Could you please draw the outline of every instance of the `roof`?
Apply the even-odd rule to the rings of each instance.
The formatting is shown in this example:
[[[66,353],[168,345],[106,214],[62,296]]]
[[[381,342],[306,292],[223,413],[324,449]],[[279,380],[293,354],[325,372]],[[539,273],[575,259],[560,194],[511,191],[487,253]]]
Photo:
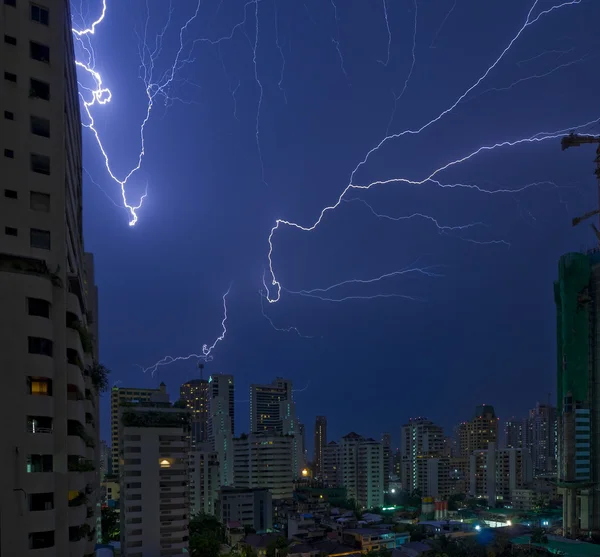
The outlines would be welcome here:
[[[237,521],[228,521],[227,523],[227,527],[231,529],[234,528],[243,528],[241,522]]]
[[[600,557],[600,545],[583,542],[575,540],[571,540],[557,536],[548,536],[549,544],[531,544],[535,546],[546,549],[555,554],[559,553],[567,557]],[[511,542],[516,545],[526,544],[530,544],[530,535],[526,535],[511,539]]]
[[[266,547],[273,541],[282,536],[277,533],[263,534],[265,535],[254,534],[250,533],[244,538],[243,543],[247,544],[254,548],[261,548]]]

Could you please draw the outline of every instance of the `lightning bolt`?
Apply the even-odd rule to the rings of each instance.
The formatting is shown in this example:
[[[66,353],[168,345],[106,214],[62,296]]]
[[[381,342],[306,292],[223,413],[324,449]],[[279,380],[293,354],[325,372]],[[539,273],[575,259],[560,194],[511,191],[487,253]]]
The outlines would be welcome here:
[[[101,152],[108,175],[120,188],[122,205],[129,213],[129,225],[134,226],[138,220],[138,213],[147,195],[147,188],[137,204],[129,203],[126,191],[128,184],[132,178],[141,168],[146,152],[146,127],[150,119],[156,102],[161,100],[166,108],[176,101],[191,103],[173,95],[172,90],[178,82],[178,74],[187,65],[193,62],[192,54],[197,43],[216,45],[232,38],[236,31],[246,23],[246,9],[251,4],[255,4],[258,12],[258,0],[251,0],[244,5],[244,16],[242,21],[234,25],[230,33],[217,39],[200,38],[187,42],[186,37],[193,23],[197,20],[202,0],[197,0],[194,10],[179,29],[177,51],[164,72],[157,72],[158,59],[162,53],[165,35],[171,25],[174,10],[171,0],[166,22],[154,40],[154,46],[149,45],[148,28],[150,17],[148,2],[146,2],[147,13],[143,37],[138,36],[140,59],[140,77],[143,81],[146,98],[145,112],[140,127],[140,147],[137,157],[137,161],[123,177],[119,178],[113,170],[108,152],[96,127],[94,109],[104,106],[112,101],[113,95],[110,89],[104,85],[102,76],[96,69],[96,59],[91,38],[96,35],[99,25],[105,20],[107,9],[107,0],[101,0],[101,13],[91,25],[81,29],[73,27],[71,32],[81,52],[75,62],[80,71],[80,77],[91,81],[92,87],[88,86],[79,81],[79,94],[85,118],[82,125],[91,131]],[[181,81],[196,86],[188,80]]]
[[[387,33],[388,37],[387,50],[387,54],[386,61],[379,60],[377,61],[387,68],[390,60],[390,54],[392,38],[389,22],[387,7],[386,0],[382,0],[383,4],[383,10]]]
[[[436,41],[439,35],[446,23],[448,19],[455,9],[457,4],[457,0],[454,0],[454,2],[451,8],[447,13],[443,20],[434,37],[431,43],[429,48],[437,48],[434,44]]]
[[[222,332],[214,341],[211,345],[205,344],[202,347],[201,353],[192,353],[185,356],[165,356],[152,365],[147,367],[145,367],[135,364],[145,373],[149,371],[153,377],[155,373],[160,367],[172,364],[176,362],[185,361],[192,359],[201,360],[206,362],[211,361],[213,357],[211,353],[220,342],[223,341],[226,335],[227,331],[226,323],[228,318],[227,309],[227,299],[232,287],[231,283],[229,287],[222,297],[223,303],[223,318],[221,322]]]
[[[274,330],[280,332],[292,332],[297,334],[300,338],[311,339],[315,337],[304,335],[302,334],[297,327],[293,326],[286,327],[282,328],[276,326],[271,318],[266,314],[264,306],[263,300],[265,296],[263,291],[259,291],[260,298],[261,304],[261,312],[263,316],[269,323]]]
[[[582,0],[569,0],[540,11],[536,16],[532,15],[540,0],[535,0],[532,5],[523,24],[500,54],[475,82],[469,87],[446,109],[417,129],[408,129],[395,134],[387,135],[374,147],[368,151],[362,161],[355,167],[350,176],[350,182],[341,193],[335,203],[324,208],[312,225],[304,226],[292,221],[277,219],[268,236],[268,243],[269,247],[267,255],[270,277],[270,285],[274,292],[274,296],[263,278],[263,285],[267,294],[267,300],[271,303],[276,303],[281,297],[282,285],[277,279],[273,267],[273,238],[275,233],[282,225],[308,232],[314,230],[321,222],[327,212],[335,210],[342,202],[346,193],[352,189],[368,190],[375,186],[396,183],[410,184],[419,186],[429,182],[445,188],[465,188],[487,193],[515,193],[516,190],[500,189],[490,191],[473,184],[444,184],[434,178],[442,172],[452,167],[459,165],[484,152],[506,147],[512,147],[526,143],[536,143],[556,139],[573,130],[577,130],[600,121],[600,117],[587,123],[552,132],[539,132],[529,137],[511,141],[505,141],[480,147],[467,155],[449,162],[433,171],[427,176],[419,180],[414,180],[407,178],[396,178],[375,181],[365,185],[354,185],[354,178],[359,169],[366,164],[372,154],[376,152],[389,141],[408,135],[417,135],[439,121],[446,115],[453,111],[494,69],[506,55],[528,27],[533,25],[544,16],[561,8],[580,4]],[[354,296],[345,299],[363,298]],[[331,299],[327,301],[343,301],[336,299]],[[306,291],[304,295],[310,295],[310,291]]]

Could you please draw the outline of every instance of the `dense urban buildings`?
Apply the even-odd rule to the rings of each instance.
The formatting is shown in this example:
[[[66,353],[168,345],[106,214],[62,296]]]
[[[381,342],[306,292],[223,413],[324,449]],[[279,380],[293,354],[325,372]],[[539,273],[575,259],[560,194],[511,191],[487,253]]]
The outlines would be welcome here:
[[[192,414],[191,431],[190,435],[192,447],[209,440],[208,424],[209,420],[209,384],[207,380],[199,378],[190,380],[180,386],[180,398],[190,410]]]
[[[190,410],[172,407],[166,393],[153,394],[149,401],[135,403],[129,406],[122,406],[119,411],[119,421],[122,459],[120,505],[121,527],[121,544],[124,557],[144,557],[148,555],[179,555],[188,554],[188,531],[189,515],[188,484],[189,472],[188,465]]]
[[[598,339],[600,308],[600,251],[596,249],[587,253],[569,253],[560,258],[558,278],[554,286],[555,300],[557,311],[557,361],[558,468],[558,485],[563,491],[563,521],[565,533],[571,535],[600,530],[600,485],[598,481],[600,470],[599,449],[600,411],[597,386],[600,379],[600,345]]]
[[[325,416],[317,416],[315,421],[314,440],[314,469],[316,477],[321,477],[323,474],[323,450],[327,443],[327,420]]]
[[[70,3],[58,0],[41,6],[30,2],[4,2],[0,9],[0,24],[4,37],[0,47],[3,81],[0,87],[1,131],[4,152],[0,162],[0,219],[4,232],[0,237],[0,364],[0,384],[4,399],[0,410],[4,426],[0,445],[6,457],[0,477],[1,518],[0,554],[9,555],[81,556],[93,553],[96,538],[100,458],[97,381],[98,346],[98,308],[92,255],[84,253],[82,230],[82,183],[81,124],[71,29]]]
[[[112,473],[118,477],[120,472],[120,438],[119,413],[122,406],[142,402],[149,402],[155,394],[166,394],[166,385],[162,382],[158,389],[123,387],[113,386],[110,393],[111,399],[111,431]]]

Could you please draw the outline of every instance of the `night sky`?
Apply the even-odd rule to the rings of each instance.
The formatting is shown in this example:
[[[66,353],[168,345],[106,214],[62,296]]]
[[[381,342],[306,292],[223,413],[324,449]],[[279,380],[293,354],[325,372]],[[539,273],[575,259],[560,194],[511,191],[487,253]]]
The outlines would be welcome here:
[[[285,376],[295,383],[297,408],[311,446],[315,415],[327,415],[330,440],[353,430],[373,437],[389,430],[398,445],[400,427],[409,417],[426,416],[448,428],[471,415],[477,403],[494,404],[501,419],[523,414],[537,402],[555,398],[555,311],[552,290],[560,254],[593,246],[595,238],[587,223],[572,229],[571,218],[597,207],[592,146],[561,152],[559,139],[498,149],[477,156],[436,176],[443,184],[474,184],[487,190],[516,189],[533,182],[542,183],[517,193],[485,193],[472,189],[396,183],[351,192],[311,233],[283,226],[274,235],[273,267],[284,289],[279,303],[262,303],[274,326],[289,332],[275,330],[261,312],[262,277],[267,267],[268,235],[278,217],[311,227],[324,207],[335,203],[361,159],[389,133],[419,128],[448,108],[485,73],[522,27],[534,0],[418,0],[415,64],[400,100],[413,60],[415,0],[302,0],[205,1],[184,33],[184,48],[167,103],[157,97],[146,128],[144,164],[125,186],[129,201],[135,205],[147,186],[148,192],[135,227],[128,226],[128,213],[121,207],[119,186],[109,177],[93,134],[83,129],[85,249],[94,253],[100,298],[100,361],[112,370],[111,382],[127,386],[156,386],[164,380],[174,400],[181,383],[198,375],[195,358],[163,367],[154,375],[140,371],[164,357],[198,353],[221,333],[222,297],[231,282],[226,337],[216,347],[205,373],[233,373],[236,384],[236,434],[248,429],[248,384]],[[583,0],[550,12],[525,30],[495,68],[456,108],[422,132],[386,142],[354,175],[354,185],[401,177],[419,181],[441,166],[486,145],[574,127],[600,118],[597,23],[600,19],[600,1]],[[113,95],[111,104],[91,109],[115,175],[122,177],[136,165],[147,101],[139,70],[138,38],[144,35],[146,1],[112,1],[92,40],[98,71]],[[177,0],[155,66],[156,77],[171,69],[179,44],[180,27],[195,13],[196,0]],[[336,303],[287,293],[326,287],[352,279],[373,279],[387,273],[424,266],[437,277],[412,272],[371,283],[350,283],[321,294],[330,298],[360,297]],[[146,37],[150,51],[169,16],[166,0],[148,0],[150,15]],[[440,231],[432,220],[421,217],[399,220],[377,218],[361,200],[378,212],[397,219],[419,213],[435,218],[441,227],[483,223],[468,229]],[[88,25],[100,11],[100,0],[83,4]],[[562,0],[538,0],[531,19]],[[103,433],[108,437],[109,396],[103,395]],[[598,124],[579,131],[599,133]]]

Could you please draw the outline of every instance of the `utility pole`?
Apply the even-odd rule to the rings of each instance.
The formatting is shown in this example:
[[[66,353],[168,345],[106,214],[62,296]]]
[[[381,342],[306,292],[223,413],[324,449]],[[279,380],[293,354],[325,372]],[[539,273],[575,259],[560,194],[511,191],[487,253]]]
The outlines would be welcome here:
[[[578,147],[584,144],[592,144],[597,143],[598,147],[596,151],[596,157],[594,161],[596,165],[595,174],[598,181],[598,208],[587,212],[583,215],[573,218],[572,225],[575,226],[584,220],[596,215],[599,215],[599,227],[600,225],[600,136],[583,135],[572,133],[562,138],[561,142],[562,150],[565,150],[571,147]],[[600,244],[600,230],[592,223],[592,226]]]

